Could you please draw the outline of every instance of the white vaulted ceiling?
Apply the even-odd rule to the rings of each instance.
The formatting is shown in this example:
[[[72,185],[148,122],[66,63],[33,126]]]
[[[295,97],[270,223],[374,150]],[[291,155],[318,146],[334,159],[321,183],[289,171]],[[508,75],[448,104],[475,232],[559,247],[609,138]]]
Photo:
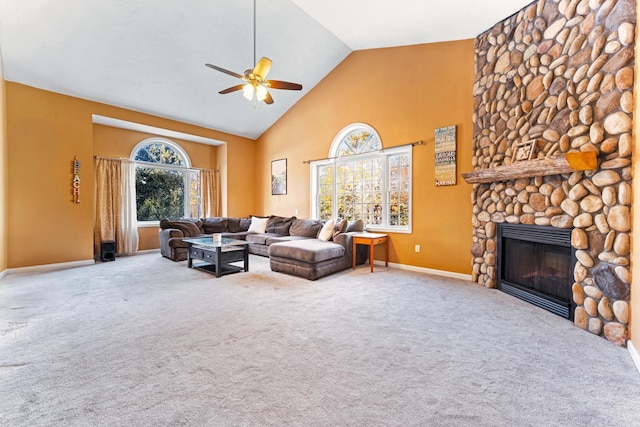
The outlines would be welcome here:
[[[239,83],[232,77],[205,67],[204,63],[211,63],[241,74],[253,65],[253,0],[0,0],[0,47],[6,80],[252,138],[258,137],[354,50],[474,38],[478,34],[529,4],[531,0],[263,0],[257,0],[257,57],[267,56],[274,62],[268,78],[302,83],[303,91],[271,90],[275,103],[256,108],[239,93],[219,95],[218,91]]]

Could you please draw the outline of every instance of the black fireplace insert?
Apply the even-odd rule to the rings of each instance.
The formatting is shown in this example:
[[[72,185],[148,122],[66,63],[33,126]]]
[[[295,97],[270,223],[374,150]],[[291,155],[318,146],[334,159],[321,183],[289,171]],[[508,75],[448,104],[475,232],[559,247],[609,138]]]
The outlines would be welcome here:
[[[573,321],[574,306],[572,295],[573,269],[575,262],[575,249],[571,247],[571,230],[545,226],[514,224],[498,224],[497,244],[497,283],[500,290]]]

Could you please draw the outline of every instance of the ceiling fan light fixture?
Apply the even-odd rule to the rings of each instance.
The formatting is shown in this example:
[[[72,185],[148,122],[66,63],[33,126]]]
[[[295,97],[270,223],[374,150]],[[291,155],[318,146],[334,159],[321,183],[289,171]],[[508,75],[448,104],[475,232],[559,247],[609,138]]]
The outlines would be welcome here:
[[[253,48],[254,64],[253,68],[245,70],[244,75],[239,74],[211,64],[204,64],[208,67],[246,82],[219,91],[220,94],[226,94],[242,90],[244,97],[248,100],[253,101],[255,107],[257,101],[272,105],[274,101],[269,92],[269,88],[273,89],[294,90],[302,90],[302,85],[300,84],[277,80],[267,80],[267,76],[271,68],[272,62],[269,58],[263,57],[256,63],[256,0],[253,0]]]
[[[261,85],[257,85],[256,88],[256,94],[258,101],[263,101],[266,99],[268,91],[267,90],[265,86]]]
[[[248,83],[243,86],[243,95],[246,99],[251,100],[253,99],[253,95],[254,91],[253,86],[249,83]]]

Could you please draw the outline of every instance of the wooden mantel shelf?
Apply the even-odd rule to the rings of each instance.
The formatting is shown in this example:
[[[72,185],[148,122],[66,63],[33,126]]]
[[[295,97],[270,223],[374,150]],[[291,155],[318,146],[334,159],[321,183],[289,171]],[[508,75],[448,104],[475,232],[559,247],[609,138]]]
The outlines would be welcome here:
[[[497,167],[478,170],[461,174],[467,183],[484,183],[497,182],[539,176],[544,176],[568,173],[576,171],[593,170],[597,169],[597,159],[596,152],[576,152],[547,158],[528,160]]]

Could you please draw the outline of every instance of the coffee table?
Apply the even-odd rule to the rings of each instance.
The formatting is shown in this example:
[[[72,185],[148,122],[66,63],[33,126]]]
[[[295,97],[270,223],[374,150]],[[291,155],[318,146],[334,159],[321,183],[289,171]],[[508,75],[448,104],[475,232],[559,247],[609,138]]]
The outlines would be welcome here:
[[[243,271],[249,272],[249,252],[248,250],[250,243],[242,240],[223,238],[218,242],[215,242],[211,236],[204,238],[183,239],[188,245],[188,268],[195,268],[215,274],[217,278],[227,274]],[[231,263],[244,261],[243,267],[231,264]],[[201,260],[201,263],[194,264],[193,260]]]

